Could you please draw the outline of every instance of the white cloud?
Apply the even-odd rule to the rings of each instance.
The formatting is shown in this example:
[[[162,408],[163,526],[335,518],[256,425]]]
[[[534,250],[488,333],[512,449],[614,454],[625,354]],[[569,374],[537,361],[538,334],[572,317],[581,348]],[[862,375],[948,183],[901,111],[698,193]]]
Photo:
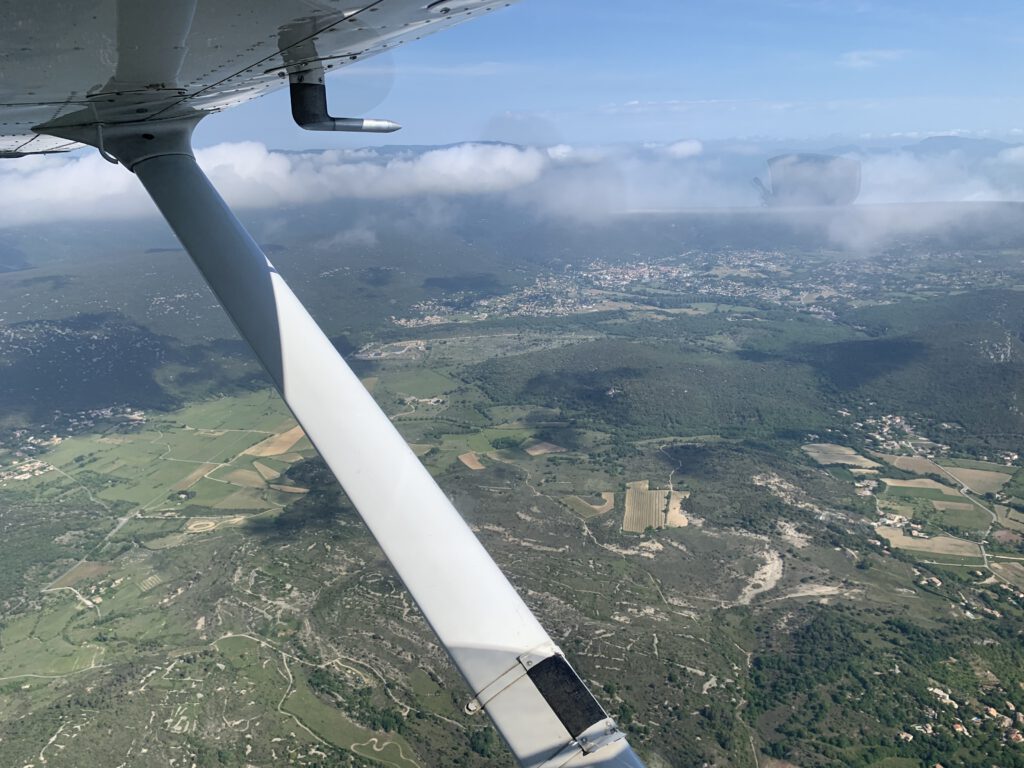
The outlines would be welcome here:
[[[549,158],[556,163],[594,164],[607,161],[615,154],[612,149],[601,147],[576,147],[565,143],[549,147],[545,150]]]
[[[703,144],[699,140],[689,139],[673,143],[664,148],[664,152],[670,157],[678,159],[682,159],[694,157],[701,155],[704,150]]]
[[[132,174],[105,161],[94,151],[70,156],[31,156],[0,161],[0,225],[6,225],[72,219],[101,219],[134,217],[156,211]]]
[[[560,144],[547,148],[547,154],[552,160],[559,161],[564,161],[572,159],[574,157],[575,151],[572,146],[564,144]]]
[[[865,69],[874,68],[886,63],[902,60],[907,56],[907,51],[898,49],[865,49],[861,50],[854,50],[843,53],[836,62],[840,66],[852,69]]]
[[[983,205],[968,203],[932,203],[907,205],[859,205],[823,212],[822,219],[827,222],[825,234],[832,243],[849,252],[867,254],[889,247],[895,242],[903,244],[923,236],[930,238],[933,243],[945,240],[959,250],[969,243],[976,243],[983,249],[994,243],[1010,243],[1019,239],[1020,228],[1020,205]]]
[[[357,246],[365,248],[377,246],[379,242],[377,232],[368,226],[361,225],[340,231],[327,238],[317,242],[317,246],[326,249],[332,249],[342,246]]]
[[[560,144],[541,149],[503,145],[468,144],[426,151],[342,150],[301,153],[274,152],[257,143],[224,144],[199,151],[199,161],[230,204],[240,210],[268,210],[348,199],[415,200],[409,212],[419,226],[449,226],[461,215],[460,197],[494,195],[532,214],[597,222],[616,212],[644,210],[681,211],[697,209],[757,208],[761,198],[750,182],[754,176],[766,177],[765,159],[779,150],[750,144],[705,145],[694,138],[666,145],[583,147]],[[960,216],[966,206],[925,214],[922,206],[906,206],[865,218],[869,205],[1024,201],[1024,146],[960,142],[860,153],[862,185],[857,207],[836,214],[831,236],[838,242],[858,249],[902,234],[949,226],[941,217]],[[0,227],[66,220],[126,218],[155,215],[155,209],[132,174],[103,161],[95,152],[64,156],[42,156],[0,161]],[[337,234],[338,244],[372,246],[391,223],[383,206],[381,216]],[[287,216],[264,215],[261,238]]]
[[[229,203],[241,207],[265,207],[269,205],[314,202],[337,198],[391,198],[410,195],[434,194],[449,195],[502,192],[537,180],[548,163],[547,156],[538,149],[504,146],[467,144],[415,154],[409,153],[396,158],[352,161],[343,153],[286,154],[270,152],[261,143],[222,144],[198,153],[198,160]]]
[[[998,155],[998,160],[1014,165],[1024,165],[1024,146],[1015,146],[1005,150]]]
[[[230,205],[239,209],[268,208],[346,198],[388,199],[405,196],[490,194],[505,192],[538,180],[552,161],[548,154],[538,149],[498,145],[471,144],[388,157],[377,153],[338,151],[299,154],[272,152],[261,144],[250,142],[223,144],[197,152],[198,161]],[[136,179],[122,168],[108,164],[93,151],[66,156],[42,156],[0,161],[0,226],[57,220],[131,218],[155,211]]]
[[[1016,165],[1024,155],[1009,150],[991,159],[968,162],[960,152],[956,151],[930,156],[922,156],[909,151],[900,151],[862,157],[862,185],[859,202],[871,204],[945,202],[1008,202],[1024,200],[1024,176]]]

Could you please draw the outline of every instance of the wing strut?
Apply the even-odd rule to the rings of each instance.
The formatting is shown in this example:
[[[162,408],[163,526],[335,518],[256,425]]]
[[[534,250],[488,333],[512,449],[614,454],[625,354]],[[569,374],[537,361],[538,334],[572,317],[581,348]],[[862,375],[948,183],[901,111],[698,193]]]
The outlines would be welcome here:
[[[253,348],[287,404],[345,490],[474,694],[467,711],[486,710],[523,768],[579,767],[639,768],[643,766],[612,719],[608,717],[442,491],[197,165],[190,148],[195,120],[109,125],[103,129],[104,147],[139,178],[242,335]],[[96,145],[96,126],[83,126],[74,139]]]

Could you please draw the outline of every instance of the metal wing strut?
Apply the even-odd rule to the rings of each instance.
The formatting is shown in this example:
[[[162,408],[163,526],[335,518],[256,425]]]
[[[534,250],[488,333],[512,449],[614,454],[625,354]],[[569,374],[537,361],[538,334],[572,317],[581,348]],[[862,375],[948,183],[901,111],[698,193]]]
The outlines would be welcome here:
[[[340,482],[474,694],[467,711],[486,710],[523,768],[602,766],[606,768],[643,768],[630,746],[392,424],[200,170],[192,154],[190,140],[196,120],[107,125],[101,133],[105,149],[137,175],[245,339],[251,345],[299,423]],[[71,139],[98,145],[97,126],[82,126]]]

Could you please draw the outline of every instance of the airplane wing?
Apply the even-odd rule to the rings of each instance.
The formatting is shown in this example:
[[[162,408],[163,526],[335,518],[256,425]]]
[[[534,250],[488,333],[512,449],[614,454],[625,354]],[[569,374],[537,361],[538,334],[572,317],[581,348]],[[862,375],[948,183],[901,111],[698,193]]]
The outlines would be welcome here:
[[[195,163],[190,142],[193,126],[205,116],[288,84],[296,122],[317,130],[392,130],[391,123],[327,116],[323,73],[506,5],[482,0],[38,0],[32,3],[5,0],[0,38],[0,151],[9,156],[65,150],[87,144],[135,173],[280,391],[283,398],[346,491],[470,687],[466,712],[487,712],[523,767],[600,766],[619,768],[642,766],[629,744],[417,458]]]
[[[0,0],[0,141],[0,152],[6,156],[77,149],[81,144],[36,130],[37,126],[78,124],[90,119],[107,123],[150,122],[224,110],[289,84],[289,72],[316,65],[329,72],[511,4],[511,0],[418,0],[166,0],[42,0],[30,4],[20,0]]]

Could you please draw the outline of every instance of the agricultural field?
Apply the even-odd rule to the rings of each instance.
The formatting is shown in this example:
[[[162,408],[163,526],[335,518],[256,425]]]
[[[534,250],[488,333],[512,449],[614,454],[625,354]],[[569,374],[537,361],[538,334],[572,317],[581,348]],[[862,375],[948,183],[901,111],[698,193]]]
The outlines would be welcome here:
[[[960,557],[981,558],[981,551],[978,545],[967,541],[946,536],[918,537],[907,535],[900,529],[883,526],[879,526],[875,531],[896,548],[920,552],[924,552],[934,555],[950,555]]]
[[[885,484],[885,493],[890,495],[941,500],[962,498],[957,490],[930,479],[917,479],[905,480],[881,477],[880,481]]]
[[[963,459],[946,459],[936,462],[928,458],[917,456],[903,456],[879,454],[879,458],[900,469],[917,474],[940,474],[966,487],[978,495],[997,492],[1010,481],[1016,469],[993,463]]]
[[[477,453],[473,452],[467,452],[458,456],[459,461],[471,470],[477,471],[485,469],[485,465],[481,462]]]
[[[945,467],[955,467],[988,471],[997,472],[1013,476],[1019,469],[1018,467],[994,462],[960,458],[948,458],[943,460],[939,463]]]
[[[993,571],[1020,590],[1024,590],[1024,564],[1017,562],[1000,561],[993,564]]]
[[[669,491],[665,490],[649,490],[649,480],[628,482],[625,497],[625,509],[622,527],[624,531],[632,533],[641,533],[650,528],[659,528],[665,526]]]
[[[523,448],[526,453],[532,457],[543,456],[551,454],[562,453],[566,452],[565,448],[546,441],[539,441],[531,444]]]
[[[1003,505],[995,504],[993,507],[999,523],[1005,528],[1013,531],[1024,532],[1024,513]]]
[[[240,399],[236,407],[223,401],[190,407],[153,420],[140,427],[66,439],[46,454],[46,463],[60,476],[111,509],[126,511],[157,511],[181,507],[186,500],[199,505],[216,506],[241,489],[266,489],[266,484],[246,455],[256,446],[275,439],[273,428],[290,432],[288,413],[265,393]],[[9,488],[27,495],[44,493],[49,483],[41,476]],[[250,508],[271,508],[274,503],[258,493],[249,493]],[[232,417],[246,428],[226,427]],[[293,451],[296,443],[289,434],[287,450]],[[292,462],[301,455],[291,454]]]
[[[940,471],[937,465],[930,459],[924,457],[916,456],[877,454],[878,458],[882,459],[887,463],[899,469],[917,474],[926,474],[935,473]]]
[[[945,472],[973,492],[980,495],[998,492],[1011,478],[1011,474],[1005,472],[952,466],[944,466]]]
[[[840,465],[864,469],[876,469],[882,465],[861,455],[850,448],[834,444],[822,443],[802,445],[802,450],[819,464],[824,466],[835,465]]]
[[[992,523],[992,513],[985,508],[973,503],[950,502],[935,500],[931,500],[930,503],[936,514],[927,516],[943,528],[964,531],[985,531]]]
[[[280,433],[271,435],[260,442],[247,448],[244,454],[262,458],[280,456],[291,452],[298,442],[305,437],[302,428],[297,425]]]
[[[1013,497],[1024,500],[1024,469],[1017,469],[1010,481],[1004,488],[1004,492]]]

